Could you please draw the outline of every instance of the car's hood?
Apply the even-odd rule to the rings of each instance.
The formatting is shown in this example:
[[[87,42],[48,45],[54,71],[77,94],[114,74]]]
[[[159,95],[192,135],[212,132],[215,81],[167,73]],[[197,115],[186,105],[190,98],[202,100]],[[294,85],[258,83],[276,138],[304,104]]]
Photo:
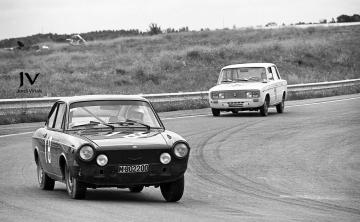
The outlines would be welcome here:
[[[233,83],[221,84],[211,88],[209,91],[218,91],[235,90],[251,90],[258,89],[260,90],[267,85],[266,83],[258,82],[236,82],[238,83]]]
[[[98,146],[97,149],[103,150],[116,149],[128,149],[139,148],[148,149],[146,148],[153,149],[158,149],[165,148],[169,147],[161,132],[133,132],[129,132],[121,133],[117,132],[111,133],[104,133],[81,135],[89,140],[90,140]]]

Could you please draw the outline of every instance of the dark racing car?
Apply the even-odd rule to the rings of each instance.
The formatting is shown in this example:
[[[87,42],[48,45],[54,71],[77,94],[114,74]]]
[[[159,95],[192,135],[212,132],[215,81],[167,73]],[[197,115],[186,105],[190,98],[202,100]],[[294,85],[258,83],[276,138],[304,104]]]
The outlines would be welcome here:
[[[48,116],[45,126],[35,131],[32,138],[34,156],[37,167],[37,175],[40,188],[46,190],[52,190],[56,181],[65,182],[69,196],[76,199],[81,199],[85,197],[87,188],[115,187],[122,188],[128,188],[132,192],[141,192],[143,188],[151,186],[160,187],[161,192],[166,201],[173,202],[180,200],[184,190],[184,174],[187,168],[190,148],[186,140],[174,132],[166,130],[159,117],[148,100],[138,96],[119,96],[105,95],[103,96],[88,96],[70,97],[61,99],[54,104]]]

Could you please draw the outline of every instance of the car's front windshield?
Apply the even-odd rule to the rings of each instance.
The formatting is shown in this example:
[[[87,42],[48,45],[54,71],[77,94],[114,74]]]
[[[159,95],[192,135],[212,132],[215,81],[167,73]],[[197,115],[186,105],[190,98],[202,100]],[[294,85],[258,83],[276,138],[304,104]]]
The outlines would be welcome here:
[[[264,67],[242,67],[240,68],[233,68],[223,69],[220,74],[218,82],[218,84],[245,81],[257,81],[261,82],[265,80],[266,80],[266,71]]]
[[[160,128],[161,126],[149,104],[143,101],[125,101],[114,100],[110,101],[95,101],[77,102],[70,105],[69,120],[69,124],[68,129],[77,129],[90,126],[93,127],[105,127],[110,126],[110,128],[117,127],[145,127],[149,129],[152,128]]]

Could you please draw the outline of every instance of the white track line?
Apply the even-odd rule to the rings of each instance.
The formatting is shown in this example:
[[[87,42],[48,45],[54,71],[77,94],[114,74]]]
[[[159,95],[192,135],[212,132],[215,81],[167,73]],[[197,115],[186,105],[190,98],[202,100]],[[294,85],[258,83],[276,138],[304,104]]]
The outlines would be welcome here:
[[[23,135],[33,133],[33,131],[29,132],[26,132],[13,134],[1,135],[0,134],[0,138],[8,137],[12,136]]]
[[[342,99],[332,100],[328,101],[318,102],[303,104],[294,105],[286,106],[286,108],[296,107],[303,106],[315,105],[327,103],[331,103],[344,101],[351,100],[360,99],[360,97],[351,97],[353,98],[348,98]]]
[[[298,107],[305,106],[316,105],[330,103],[345,101],[351,100],[360,99],[360,97],[354,97],[350,98],[340,99],[327,101],[319,102],[309,103],[294,105],[286,106],[286,108]],[[178,119],[193,118],[198,117],[211,116],[211,114],[198,114],[200,115],[196,115],[182,116],[176,117],[160,118],[163,120],[171,120]],[[11,136],[24,135],[29,134],[34,132],[32,131],[30,132],[26,132],[14,134],[0,135],[0,138],[11,137]]]

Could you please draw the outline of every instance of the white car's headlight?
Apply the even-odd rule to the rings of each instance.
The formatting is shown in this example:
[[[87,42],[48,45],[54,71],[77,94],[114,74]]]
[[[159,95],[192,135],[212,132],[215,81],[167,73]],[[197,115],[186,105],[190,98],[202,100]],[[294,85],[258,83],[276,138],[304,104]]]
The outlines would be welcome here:
[[[222,99],[226,98],[225,97],[225,93],[221,92],[219,94],[219,98]]]
[[[79,153],[81,159],[87,161],[93,158],[94,154],[94,149],[90,146],[86,145],[82,147],[81,146]]]
[[[186,144],[182,143],[177,143],[179,144],[176,144],[173,150],[174,150],[174,153],[176,157],[181,158],[185,157],[188,154],[189,150],[188,146]]]
[[[98,157],[97,155],[96,161],[99,166],[104,166],[108,163],[108,159],[106,155],[102,154],[101,153]]]
[[[171,159],[171,157],[169,153],[162,153],[160,156],[160,162],[164,164],[166,164],[170,163]]]
[[[246,93],[246,97],[249,98],[259,98],[260,96],[260,91],[249,91],[247,92]]]
[[[219,92],[213,91],[215,92],[211,92],[211,98],[214,99],[218,99],[219,97]]]

